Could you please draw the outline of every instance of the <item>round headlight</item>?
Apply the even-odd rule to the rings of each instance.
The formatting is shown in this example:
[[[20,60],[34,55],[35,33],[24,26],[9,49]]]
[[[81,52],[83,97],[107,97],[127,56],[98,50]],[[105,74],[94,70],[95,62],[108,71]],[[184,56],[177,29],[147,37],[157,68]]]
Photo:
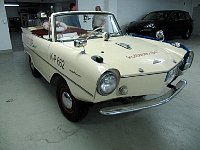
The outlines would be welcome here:
[[[189,55],[185,58],[185,63],[184,70],[188,69],[189,67],[190,69],[190,65],[191,66],[193,61],[194,55],[193,51],[191,51],[187,54]]]
[[[153,23],[152,23],[145,25],[144,28],[155,28],[155,24]]]
[[[176,75],[174,69],[170,70],[167,74],[166,79],[165,77],[165,82],[169,83],[173,80]]]
[[[107,72],[103,74],[100,79],[97,86],[97,90],[99,94],[105,96],[111,94],[116,88],[118,84],[118,80],[117,75],[112,72]]]

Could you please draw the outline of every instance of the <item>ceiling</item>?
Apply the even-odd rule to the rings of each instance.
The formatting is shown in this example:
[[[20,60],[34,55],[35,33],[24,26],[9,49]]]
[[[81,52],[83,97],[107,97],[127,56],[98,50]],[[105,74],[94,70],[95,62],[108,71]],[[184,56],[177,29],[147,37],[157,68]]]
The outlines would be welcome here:
[[[68,3],[72,1],[70,0],[4,0],[4,3],[11,4],[19,4],[21,8],[22,7],[37,7],[41,5],[42,4],[61,3]]]
[[[69,0],[4,0],[4,3],[51,3],[64,2],[69,2]]]

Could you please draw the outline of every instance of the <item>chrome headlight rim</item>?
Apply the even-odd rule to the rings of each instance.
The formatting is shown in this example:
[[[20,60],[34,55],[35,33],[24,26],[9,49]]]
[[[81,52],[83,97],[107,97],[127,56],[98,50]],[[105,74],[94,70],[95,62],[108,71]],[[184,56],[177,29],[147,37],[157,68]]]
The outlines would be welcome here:
[[[177,75],[178,77],[178,69],[176,65],[175,67],[168,71],[165,79],[165,82],[169,84],[170,83],[176,78]]]
[[[107,71],[103,73],[99,79],[97,83],[97,91],[100,95],[105,96],[109,95],[109,94],[113,93],[113,92],[117,87],[119,83],[119,76],[118,72],[114,71]],[[106,91],[102,89],[103,84],[105,83],[105,79],[108,79],[110,77],[114,77],[115,79],[114,78],[115,82],[115,86],[110,89],[111,90]]]
[[[186,70],[191,67],[194,57],[194,52],[190,50],[191,51],[188,51],[185,55],[183,60],[183,64],[180,68],[180,70],[183,70],[181,71]]]

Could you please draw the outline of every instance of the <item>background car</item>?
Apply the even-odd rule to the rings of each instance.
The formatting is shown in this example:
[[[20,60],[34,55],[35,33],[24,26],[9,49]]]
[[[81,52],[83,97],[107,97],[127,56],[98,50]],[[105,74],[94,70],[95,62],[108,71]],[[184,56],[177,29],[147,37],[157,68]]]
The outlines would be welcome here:
[[[175,36],[179,35],[183,37],[185,39],[189,39],[193,30],[193,21],[190,16],[188,12],[184,11],[176,10],[166,10],[162,11],[155,11],[148,14],[144,16],[141,20],[137,21],[134,21],[129,24],[126,30],[126,31],[128,34],[133,33],[141,35],[149,36],[154,37],[156,36],[156,32],[160,30],[162,30],[163,31],[165,36],[169,37],[170,36]]]

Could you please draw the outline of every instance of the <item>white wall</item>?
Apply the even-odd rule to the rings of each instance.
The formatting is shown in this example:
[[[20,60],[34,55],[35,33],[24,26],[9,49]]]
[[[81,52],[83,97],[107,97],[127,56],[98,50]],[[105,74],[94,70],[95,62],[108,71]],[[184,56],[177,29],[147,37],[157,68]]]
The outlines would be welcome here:
[[[10,40],[10,36],[8,28],[8,23],[5,9],[4,5],[4,1],[0,1],[0,43],[1,41],[0,48],[0,52],[2,52],[6,50],[11,50],[12,48],[11,42]]]
[[[101,5],[102,10],[105,10],[104,0],[88,0],[90,1],[86,0],[78,0],[78,9],[81,10],[93,10],[94,11],[95,10],[95,6],[99,5],[100,7]]]
[[[196,6],[200,5],[200,0],[193,0],[192,3],[193,7],[198,7]]]
[[[193,34],[200,35],[200,14],[199,16],[200,12],[200,0],[194,0],[192,4],[193,9],[192,10],[192,17],[194,22],[193,26],[194,24],[194,27]]]
[[[117,4],[117,0],[90,0],[88,3],[88,0],[78,0],[78,9],[81,10],[93,10],[93,11],[95,10],[95,6],[100,6],[103,11],[109,11],[113,13],[113,15],[114,13],[116,18],[117,16],[117,11],[118,7]]]
[[[118,9],[118,2],[115,0],[105,0],[104,3],[105,7],[105,11],[107,11],[112,12],[115,16],[117,19],[118,15],[118,11],[117,13]]]
[[[192,7],[191,5],[192,9],[191,12],[193,15],[193,8],[199,6],[200,4],[200,0],[192,0]]]

